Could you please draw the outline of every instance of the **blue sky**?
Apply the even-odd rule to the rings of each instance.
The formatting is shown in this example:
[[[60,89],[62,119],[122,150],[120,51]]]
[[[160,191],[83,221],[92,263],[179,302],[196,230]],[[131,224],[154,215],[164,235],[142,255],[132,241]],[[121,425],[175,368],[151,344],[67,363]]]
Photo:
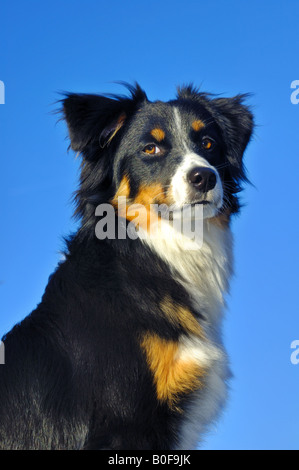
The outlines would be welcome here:
[[[299,106],[291,103],[291,81],[299,80],[298,33],[299,4],[297,0],[249,0],[199,0],[109,1],[75,0],[27,1],[3,0],[1,4],[0,59],[0,79],[5,83],[5,104],[0,105],[0,218],[0,337],[34,308],[39,301],[48,279],[59,259],[64,237],[73,229],[71,195],[76,187],[79,163],[71,152],[67,153],[66,128],[51,112],[59,91],[96,92],[123,92],[113,81],[139,81],[151,99],[172,99],[177,85],[193,81],[204,90],[229,96],[242,92],[252,92],[249,104],[253,107],[257,125],[255,136],[246,153],[246,164],[253,186],[248,186],[241,197],[245,205],[241,216],[234,221],[236,272],[232,284],[224,328],[224,336],[234,375],[231,385],[230,400],[219,422],[206,437],[204,449],[299,449],[299,366],[291,363],[291,342],[299,339],[298,290],[298,212]]]

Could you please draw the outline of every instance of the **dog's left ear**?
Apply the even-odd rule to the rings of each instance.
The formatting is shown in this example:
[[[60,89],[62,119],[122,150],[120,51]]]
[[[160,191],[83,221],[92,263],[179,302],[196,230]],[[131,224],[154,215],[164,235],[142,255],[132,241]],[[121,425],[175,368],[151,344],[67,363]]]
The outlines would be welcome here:
[[[242,95],[238,95],[232,98],[219,98],[211,100],[212,107],[217,111],[217,121],[222,130],[224,138],[226,142],[227,152],[227,157],[231,165],[242,172],[242,160],[243,154],[252,135],[254,124],[253,115],[248,107],[244,103],[245,99],[249,96],[245,94]]]
[[[99,157],[103,148],[107,146],[114,138],[140,104],[147,99],[146,95],[140,87],[136,83],[135,87],[127,85],[127,87],[131,93],[131,97],[115,96],[111,97],[99,95],[68,93],[62,101],[62,111],[63,117],[67,122],[72,149],[81,153],[83,157],[89,160]]]

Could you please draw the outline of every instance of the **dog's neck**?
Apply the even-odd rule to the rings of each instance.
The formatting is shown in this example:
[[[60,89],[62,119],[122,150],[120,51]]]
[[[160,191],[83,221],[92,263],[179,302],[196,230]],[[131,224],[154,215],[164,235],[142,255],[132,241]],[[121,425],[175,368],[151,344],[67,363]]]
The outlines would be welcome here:
[[[195,309],[199,311],[205,316],[212,325],[216,326],[220,320],[225,302],[224,296],[228,291],[233,262],[232,255],[232,234],[228,224],[224,224],[216,219],[205,219],[203,222],[203,233],[202,244],[191,240],[178,232],[174,233],[174,229],[170,226],[168,222],[162,223],[160,237],[143,234],[142,241],[146,244],[164,260],[170,267],[176,280],[180,282],[190,295]]]

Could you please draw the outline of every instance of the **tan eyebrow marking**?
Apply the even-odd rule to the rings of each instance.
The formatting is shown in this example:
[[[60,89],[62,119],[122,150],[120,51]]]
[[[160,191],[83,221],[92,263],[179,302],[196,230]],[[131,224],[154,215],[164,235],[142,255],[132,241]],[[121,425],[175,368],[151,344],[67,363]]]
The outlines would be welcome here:
[[[205,127],[205,123],[204,125],[203,121],[199,120],[194,120],[196,121],[193,121],[191,125],[194,131],[198,132],[199,131],[204,127]]]
[[[165,133],[162,129],[158,128],[156,128],[151,131],[151,135],[159,142],[161,142],[165,137]]]

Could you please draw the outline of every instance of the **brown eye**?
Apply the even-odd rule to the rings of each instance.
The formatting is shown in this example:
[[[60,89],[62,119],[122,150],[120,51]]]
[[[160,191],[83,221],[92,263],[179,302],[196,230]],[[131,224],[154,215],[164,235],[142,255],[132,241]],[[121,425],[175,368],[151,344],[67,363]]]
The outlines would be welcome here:
[[[215,143],[211,138],[206,137],[205,136],[202,140],[201,144],[202,148],[206,150],[210,150],[214,147]]]
[[[156,155],[160,153],[161,153],[161,151],[159,147],[154,144],[148,144],[143,150],[143,152],[149,155]]]

